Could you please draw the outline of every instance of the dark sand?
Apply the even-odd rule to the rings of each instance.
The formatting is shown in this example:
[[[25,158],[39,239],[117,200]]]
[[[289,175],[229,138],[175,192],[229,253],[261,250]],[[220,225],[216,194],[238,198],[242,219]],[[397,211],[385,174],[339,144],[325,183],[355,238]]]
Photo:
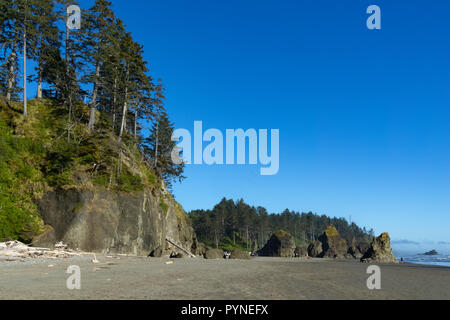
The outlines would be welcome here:
[[[450,268],[413,265],[381,265],[382,289],[372,291],[367,288],[366,281],[369,276],[366,272],[368,265],[353,261],[337,261],[318,259],[298,259],[256,258],[250,261],[230,260],[174,259],[173,264],[167,265],[168,259],[128,257],[110,258],[98,256],[100,263],[94,264],[89,257],[76,258],[54,261],[41,261],[9,263],[0,262],[0,299],[149,299],[153,300],[178,299],[204,300],[211,299],[242,299],[246,300],[273,299],[299,300],[306,299],[450,299]],[[71,265],[78,265],[81,269],[81,290],[67,290],[66,285],[66,268]]]

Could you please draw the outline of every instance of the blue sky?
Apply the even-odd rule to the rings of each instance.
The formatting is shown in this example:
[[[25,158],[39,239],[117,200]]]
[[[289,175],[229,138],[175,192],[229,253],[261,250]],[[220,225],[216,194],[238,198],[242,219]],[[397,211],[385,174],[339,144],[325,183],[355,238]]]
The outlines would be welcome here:
[[[350,217],[361,226],[373,227],[377,234],[387,230],[394,239],[421,242],[450,241],[450,59],[448,14],[450,7],[449,1],[393,1],[231,0],[227,1],[207,0],[182,1],[178,0],[123,0],[113,1],[116,14],[122,18],[136,40],[145,45],[145,59],[149,60],[152,76],[162,78],[167,89],[167,109],[177,128],[193,129],[193,121],[202,120],[204,127],[217,129],[252,128],[280,129],[280,172],[274,176],[259,176],[259,166],[189,166],[185,172],[187,179],[174,188],[175,196],[185,209],[210,208],[223,197],[242,198],[250,204],[264,206],[271,212],[280,212],[287,208],[298,211],[311,211],[332,216]],[[382,30],[366,29],[366,8],[373,3],[381,7]],[[82,7],[87,8],[94,2],[81,0]]]

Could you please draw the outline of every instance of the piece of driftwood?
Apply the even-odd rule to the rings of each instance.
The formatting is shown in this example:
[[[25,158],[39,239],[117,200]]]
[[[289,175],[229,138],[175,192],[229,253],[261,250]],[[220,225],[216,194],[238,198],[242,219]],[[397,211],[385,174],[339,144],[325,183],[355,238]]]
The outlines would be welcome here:
[[[178,244],[173,240],[167,237],[166,236],[166,241],[168,242],[185,253],[190,257],[195,258],[196,258],[196,256],[187,250],[182,247],[182,246]]]

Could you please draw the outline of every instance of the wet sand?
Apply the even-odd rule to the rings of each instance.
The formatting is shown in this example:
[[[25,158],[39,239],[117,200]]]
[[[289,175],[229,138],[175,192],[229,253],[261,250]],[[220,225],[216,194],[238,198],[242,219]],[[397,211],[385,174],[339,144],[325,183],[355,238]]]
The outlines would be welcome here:
[[[177,300],[181,299],[194,300],[226,300],[231,299],[254,300],[357,299],[450,299],[450,268],[404,264],[400,265],[381,265],[381,290],[368,290],[366,283],[369,276],[366,272],[368,265],[353,261],[336,261],[320,259],[299,259],[257,258],[248,261],[244,260],[165,259],[161,258],[121,257],[110,258],[103,256],[98,256],[99,263],[93,263],[91,257],[80,257],[54,261],[0,262],[0,299],[124,299]],[[81,270],[81,290],[67,290],[66,281],[69,276],[66,272],[69,265],[78,265]],[[172,260],[172,264],[165,263]]]

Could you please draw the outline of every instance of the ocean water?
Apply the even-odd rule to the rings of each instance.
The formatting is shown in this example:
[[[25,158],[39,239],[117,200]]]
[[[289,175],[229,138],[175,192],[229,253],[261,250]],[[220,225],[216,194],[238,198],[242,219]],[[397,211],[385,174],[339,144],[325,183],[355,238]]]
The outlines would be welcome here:
[[[417,255],[413,255],[409,254],[401,255],[396,253],[395,256],[400,262],[400,258],[403,257],[405,262],[410,263],[426,265],[443,266],[450,267],[450,255],[437,255],[433,256]]]

